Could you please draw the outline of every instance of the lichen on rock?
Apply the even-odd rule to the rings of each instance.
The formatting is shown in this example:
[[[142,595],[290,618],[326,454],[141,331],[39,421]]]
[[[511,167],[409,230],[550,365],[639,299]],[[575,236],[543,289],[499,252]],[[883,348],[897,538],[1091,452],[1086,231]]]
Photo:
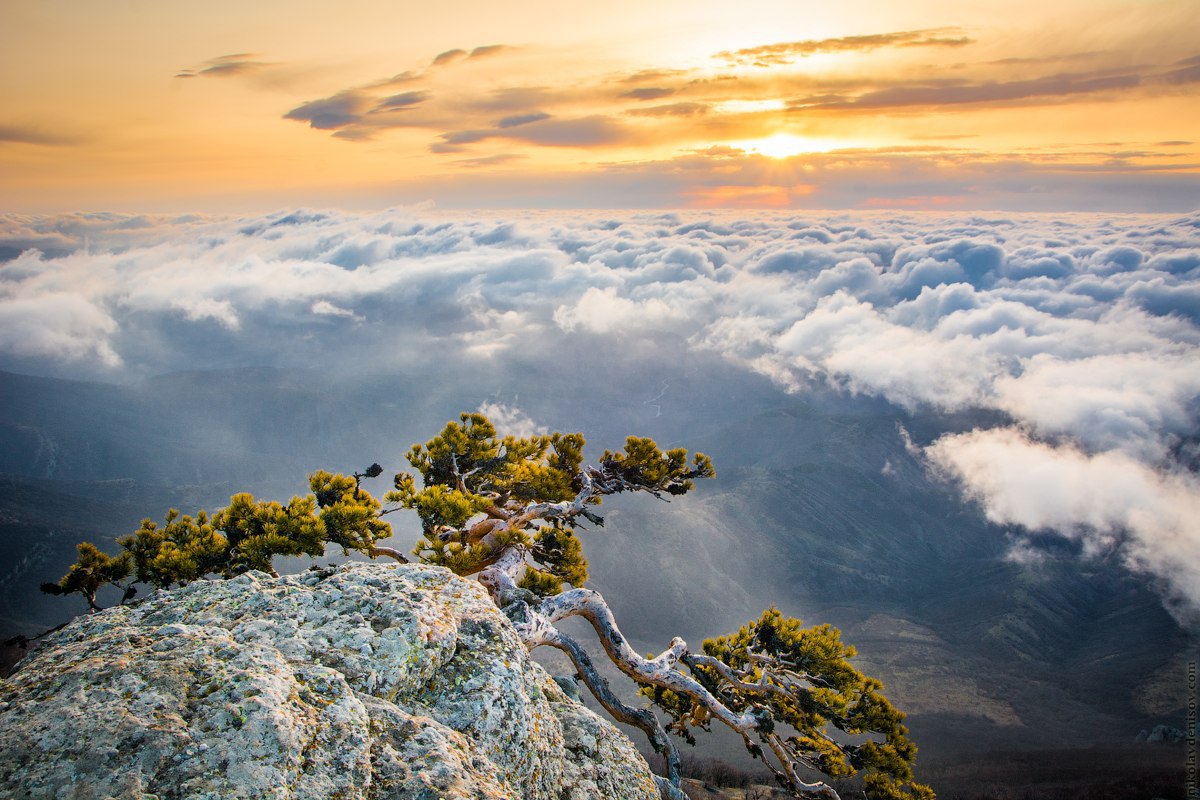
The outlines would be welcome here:
[[[646,763],[625,736],[572,699],[528,655],[518,636],[479,584],[435,566],[350,564],[278,578],[252,572],[227,581],[202,581],[156,594],[142,602],[79,618],[47,639],[0,687],[0,798],[55,798],[61,800],[224,798],[363,798],[656,799],[659,795]]]

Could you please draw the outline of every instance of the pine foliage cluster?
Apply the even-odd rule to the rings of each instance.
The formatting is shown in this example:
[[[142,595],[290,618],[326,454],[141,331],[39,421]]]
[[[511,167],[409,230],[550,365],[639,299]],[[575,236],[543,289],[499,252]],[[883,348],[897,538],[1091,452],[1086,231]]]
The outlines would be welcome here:
[[[95,593],[106,584],[119,589],[123,603],[135,595],[137,582],[163,589],[211,576],[232,577],[252,569],[275,574],[272,562],[276,556],[322,556],[329,545],[368,554],[377,541],[391,535],[391,526],[379,517],[382,505],[359,485],[359,477],[317,471],[310,476],[311,495],[293,497],[287,504],[257,499],[247,492],[233,495],[228,506],[211,515],[202,509],[193,517],[170,508],[162,525],[146,518],[134,533],[116,540],[122,552],[112,557],[88,541],[77,545],[79,559],[57,583],[42,584],[42,590],[52,594],[82,594],[92,610],[98,610]]]

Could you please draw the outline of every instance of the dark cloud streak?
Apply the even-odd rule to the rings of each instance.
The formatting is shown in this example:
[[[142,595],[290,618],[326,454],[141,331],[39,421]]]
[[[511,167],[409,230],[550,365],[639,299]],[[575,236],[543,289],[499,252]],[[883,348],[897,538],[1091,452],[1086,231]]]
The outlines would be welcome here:
[[[429,91],[411,91],[384,98],[375,106],[375,110],[382,111],[404,109],[426,102],[433,96]]]
[[[549,119],[552,115],[542,112],[533,112],[508,116],[498,120],[497,127],[503,129],[515,127]]]
[[[470,59],[475,59],[488,57],[499,54],[500,52],[511,49],[508,45],[493,45],[479,46],[472,49],[468,57]]]
[[[204,77],[236,77],[261,70],[272,65],[267,62],[255,60],[258,56],[252,53],[241,53],[221,56],[210,60],[198,66],[181,70],[175,77],[179,78]]]
[[[445,51],[437,55],[430,63],[434,66],[443,66],[465,58],[467,57],[467,51],[457,48],[451,50]]]
[[[639,100],[652,100],[659,99],[673,95],[676,91],[675,89],[662,87],[640,87],[628,91],[621,94],[621,97],[629,98]]]
[[[505,139],[550,147],[586,147],[604,144],[615,144],[629,139],[631,133],[616,120],[600,115],[569,119],[552,118],[547,115],[519,124],[500,125],[492,129],[469,129],[439,134],[443,142],[435,145],[434,153],[458,152],[462,145],[478,143],[490,139]]]
[[[0,124],[0,143],[13,143],[55,147],[76,145],[83,143],[84,139],[80,136],[60,131],[54,131],[46,130],[40,127]]]
[[[283,115],[285,119],[306,122],[313,128],[323,130],[336,130],[345,128],[361,121],[364,115],[371,105],[371,100],[358,90],[345,90],[329,97],[305,103]]]

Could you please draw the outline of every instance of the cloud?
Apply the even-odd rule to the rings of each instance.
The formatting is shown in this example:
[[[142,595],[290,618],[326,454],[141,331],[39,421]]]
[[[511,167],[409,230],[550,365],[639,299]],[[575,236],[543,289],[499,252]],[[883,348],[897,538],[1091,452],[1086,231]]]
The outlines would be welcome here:
[[[1092,97],[1112,97],[1138,90],[1144,93],[1159,93],[1178,90],[1171,87],[1200,81],[1200,67],[1188,67],[1181,70],[1162,65],[1145,64],[1133,66],[1105,64],[1088,71],[1056,72],[1044,75],[996,80],[931,74],[923,78],[881,78],[861,80],[858,84],[814,81],[815,92],[789,100],[789,108],[795,111],[830,109],[874,109],[928,107],[937,108],[986,103],[1023,104],[1035,105],[1062,99]]]
[[[674,95],[676,90],[671,88],[657,87],[640,87],[628,91],[621,94],[621,97],[625,97],[640,100],[653,100]]]
[[[685,319],[683,313],[671,307],[661,299],[652,297],[644,300],[635,300],[620,296],[615,287],[601,288],[589,287],[575,303],[560,306],[554,311],[553,320],[563,331],[572,332],[577,330],[595,333],[631,332],[673,325]]]
[[[81,143],[83,139],[77,135],[57,130],[47,130],[41,127],[33,126],[7,125],[0,124],[0,145],[5,142],[46,146],[67,146]]]
[[[530,115],[528,120],[506,125],[503,119],[495,128],[452,131],[439,135],[447,148],[434,152],[457,152],[461,145],[472,144],[491,139],[503,139],[550,147],[588,147],[603,144],[612,144],[628,140],[632,133],[618,121],[601,115],[572,119],[552,118],[548,115]]]
[[[630,109],[626,113],[633,115],[653,117],[672,116],[699,116],[709,112],[711,107],[706,104],[694,102],[680,102],[643,108]]]
[[[511,48],[507,46],[496,44],[475,47],[469,51],[462,49],[454,49],[442,52],[433,59],[432,66],[439,67],[466,60],[473,60],[493,56]]]
[[[1051,531],[1079,541],[1091,553],[1118,552],[1132,569],[1153,575],[1166,582],[1175,601],[1195,603],[1200,596],[1200,531],[1194,523],[1200,516],[1200,480],[1193,472],[1159,471],[1121,452],[1088,453],[1070,445],[1051,446],[1012,428],[973,431],[942,438],[925,451],[933,463],[964,485],[968,494],[978,500],[993,523],[1020,526],[1030,532]],[[1026,540],[1020,548],[1033,549]]]
[[[586,117],[571,119],[548,119],[522,126],[508,135],[512,138],[544,146],[577,146],[582,147],[616,143],[629,139],[630,132],[618,121],[602,115],[593,115]]]
[[[0,352],[7,352],[20,357],[39,359],[43,358],[73,361],[92,359],[109,368],[121,366],[121,359],[112,346],[110,339],[120,326],[99,299],[54,283],[30,285],[21,277],[36,275],[44,262],[40,252],[30,250],[4,266],[6,282],[0,285]]]
[[[37,297],[0,300],[0,348],[19,356],[75,360],[94,357],[105,367],[121,366],[121,358],[106,339],[116,330],[116,323],[104,310],[70,294],[47,293]]]
[[[1162,76],[1164,81],[1170,84],[1183,84],[1200,82],[1200,56],[1195,56],[1176,62],[1173,67]]]
[[[372,105],[372,100],[360,92],[353,90],[347,90],[328,97],[305,103],[289,111],[284,115],[285,119],[307,122],[313,129],[328,130],[335,130],[348,127],[362,121],[365,114]]]
[[[1200,375],[1189,347],[1176,351],[1163,347],[1150,359],[1138,351],[1100,354],[1069,358],[1040,351],[1027,359],[1021,374],[998,377],[995,383],[995,405],[1046,435],[1067,434],[1092,451],[1121,451],[1152,464],[1164,458],[1180,437],[1189,435],[1195,423],[1196,398],[1200,397]],[[1093,349],[1109,348],[1112,343],[1093,345]]]
[[[652,83],[670,79],[677,79],[693,73],[693,70],[685,69],[659,68],[643,69],[617,78],[616,82],[624,84]]]
[[[787,42],[764,45],[732,51],[721,51],[712,57],[732,64],[765,67],[789,64],[799,58],[822,53],[862,52],[887,47],[960,47],[973,43],[960,28],[940,28],[932,29]]]
[[[205,62],[197,66],[180,70],[175,77],[180,78],[207,77],[234,77],[257,71],[272,65],[267,62],[256,60],[259,56],[249,53],[240,53],[221,56]]]
[[[543,112],[531,112],[507,116],[498,121],[497,127],[501,129],[516,127],[548,119],[552,116]]]
[[[475,59],[484,58],[496,55],[504,51],[512,49],[510,46],[496,44],[498,45],[492,45],[478,46],[472,49],[468,57],[470,59]]]
[[[1054,75],[1028,80],[966,84],[945,82],[922,85],[896,86],[865,92],[855,97],[817,96],[796,100],[791,103],[792,108],[832,109],[837,108],[857,108],[872,109],[917,106],[950,106],[964,104],[1016,101],[1101,93],[1134,88],[1142,85],[1143,77],[1137,74],[1068,74]]]
[[[52,368],[58,374],[120,378],[194,367],[252,363],[376,372],[404,368],[458,371],[482,385],[528,371],[530,364],[558,364],[600,349],[645,361],[632,381],[680,359],[706,359],[728,371],[704,373],[714,390],[761,375],[783,391],[802,391],[818,383],[881,399],[920,415],[958,414],[980,427],[972,433],[931,434],[915,444],[996,522],[1013,527],[1021,557],[1029,559],[1051,531],[1085,545],[1090,553],[1118,553],[1134,569],[1153,575],[1179,600],[1200,608],[1200,564],[1191,553],[1200,445],[1200,323],[1200,215],[1133,216],[972,213],[745,211],[453,213],[410,208],[365,215],[305,210],[244,218],[89,214],[37,217],[0,214],[0,253],[11,254],[0,270],[0,369]],[[557,121],[541,120],[483,133],[513,135]],[[740,163],[742,156],[727,152],[720,163]]]
[[[470,50],[455,48],[436,55],[426,69],[406,70],[388,77],[353,86],[324,97],[302,103],[284,113],[284,119],[308,123],[313,129],[333,131],[334,137],[348,141],[371,141],[381,132],[398,128],[446,128],[448,120],[461,119],[480,113],[486,101],[478,97],[463,98],[455,80],[448,84],[439,76],[445,67],[491,58],[515,49],[509,46],[496,44],[476,47]],[[528,92],[509,87],[491,92],[491,110],[507,110],[505,102],[526,110],[546,93],[539,88]],[[250,68],[271,65],[239,61],[242,56],[229,56],[214,65],[231,74]],[[438,104],[436,87],[450,86],[455,97],[450,103]],[[194,73],[181,73],[180,77],[191,77]]]
[[[172,306],[182,311],[188,320],[196,321],[209,320],[216,322],[232,331],[240,330],[240,321],[232,304],[227,300],[219,300],[211,298],[202,298],[194,301],[178,300]]]
[[[374,106],[373,111],[386,111],[404,109],[424,102],[430,99],[431,95],[428,91],[417,90],[402,93],[383,98]]]
[[[1106,166],[1087,154],[1063,153],[1064,158],[1078,159],[1079,171],[1035,157],[1016,154],[1000,155],[964,150],[851,150],[803,154],[787,159],[774,159],[726,145],[715,146],[661,161],[612,164],[599,173],[574,178],[578,185],[561,187],[557,194],[595,198],[595,207],[612,207],[629,201],[620,199],[635,191],[641,195],[640,207],[722,206],[724,192],[734,199],[749,191],[773,198],[783,207],[822,209],[850,208],[981,209],[1007,209],[1017,211],[1187,211],[1196,208],[1195,177],[1188,173],[1149,173],[1121,165]],[[506,188],[510,196],[522,188],[510,181]]]
[[[311,311],[314,315],[332,317],[336,317],[359,320],[362,318],[349,309],[341,307],[327,300],[322,299],[314,302],[311,307]]]
[[[456,162],[465,166],[472,167],[488,167],[501,165],[524,159],[526,156],[520,154],[508,153],[502,153],[489,156],[474,158],[461,159]]]
[[[439,54],[432,60],[432,65],[437,66],[441,66],[467,58],[467,52],[462,49],[452,49]]]
[[[549,434],[549,430],[546,426],[538,424],[523,411],[517,407],[490,400],[481,404],[478,411],[487,417],[493,424],[501,437],[510,436],[522,438]]]
[[[1061,102],[1177,96],[1194,67],[1190,60],[1162,58],[1162,63],[1139,63],[1130,52],[1114,51],[967,61],[946,68],[920,63],[873,65],[868,60],[852,72],[811,62],[803,70],[791,63],[809,55],[962,46],[972,41],[956,27],[786,42],[718,54],[732,65],[721,72],[660,66],[622,75],[563,66],[559,50],[523,47],[517,70],[498,69],[517,49],[506,45],[451,49],[434,56],[426,67],[351,86],[292,107],[283,116],[349,142],[370,142],[392,130],[427,131],[426,149],[436,154],[489,153],[478,144],[505,138],[511,150],[533,156],[540,148],[577,147],[599,150],[593,164],[629,163],[628,155],[611,149],[652,144],[660,151],[674,144],[681,153],[803,129],[817,140],[833,140],[855,126],[842,123],[883,110],[975,112],[980,106],[1035,107]],[[1189,182],[1187,152],[1135,142],[1046,151],[971,152],[960,148],[896,145],[866,166],[871,151],[849,144],[838,153],[853,151],[852,160],[826,159],[840,171],[862,164],[868,177],[850,182],[859,195],[878,183],[877,175],[894,180],[917,171],[962,178],[959,193],[928,190],[856,198],[850,205],[876,207],[979,207],[976,197],[992,187],[960,167],[985,166],[990,172],[1028,164],[1055,170],[1049,192],[1069,182],[1073,171],[1092,203],[1130,196],[1122,187],[1096,191],[1104,176],[1162,172],[1161,181],[1147,175],[1142,185],[1156,184],[1154,210],[1195,198],[1191,187],[1160,191],[1164,184]],[[693,202],[697,205],[843,207],[841,198],[807,198],[816,182],[807,178],[784,184],[731,180],[722,187],[692,186],[663,203]],[[1004,192],[1042,209],[1043,185],[1014,174]],[[978,131],[954,131],[933,138],[949,143],[972,138],[986,148]],[[238,69],[253,63],[239,55],[220,65]],[[603,183],[605,166],[592,166],[589,173]],[[543,83],[527,83],[529,74],[553,75]],[[536,191],[544,191],[545,181],[531,178]],[[441,163],[481,166],[462,159]],[[746,65],[769,65],[769,73]],[[496,133],[522,128],[520,135]],[[818,154],[800,154],[819,163]]]

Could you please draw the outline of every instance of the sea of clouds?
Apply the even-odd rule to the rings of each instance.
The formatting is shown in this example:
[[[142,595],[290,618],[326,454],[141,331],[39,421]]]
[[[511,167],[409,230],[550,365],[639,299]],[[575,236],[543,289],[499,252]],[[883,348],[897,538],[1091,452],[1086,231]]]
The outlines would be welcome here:
[[[820,381],[850,392],[879,396],[907,410],[991,411],[992,426],[943,436],[920,448],[929,469],[956,483],[996,523],[1072,538],[1088,552],[1119,552],[1132,569],[1155,576],[1172,599],[1200,609],[1200,216],[847,214],[753,212],[663,213],[518,212],[480,215],[400,208],[375,214],[299,211],[252,217],[154,217],[101,214],[0,218],[0,367],[14,371],[118,381],[165,371],[250,364],[400,371],[434,363],[447,370],[484,363],[494,370],[559,360],[565,379],[586,365],[589,342],[665,360],[684,350],[720,356],[733,372],[753,370],[793,393]],[[1012,557],[1036,560],[1037,550],[1020,544]],[[535,424],[512,409],[497,408],[530,428]]]

